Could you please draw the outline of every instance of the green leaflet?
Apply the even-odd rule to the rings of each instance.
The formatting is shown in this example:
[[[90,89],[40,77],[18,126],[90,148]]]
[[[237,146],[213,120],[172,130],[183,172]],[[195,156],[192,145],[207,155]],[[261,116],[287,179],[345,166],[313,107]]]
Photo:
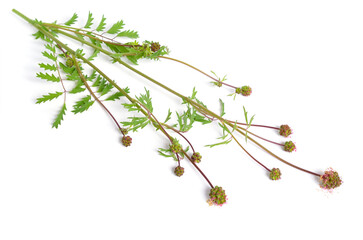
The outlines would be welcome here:
[[[244,105],[243,107],[245,119],[247,125],[246,129],[248,129],[251,125],[255,115],[253,115],[250,119],[249,121],[248,119],[248,115],[247,115],[248,113],[245,109]],[[245,137],[246,143],[248,139],[247,135],[247,132],[246,130]]]
[[[66,104],[64,103],[61,109],[53,123],[52,127],[57,128],[58,128],[59,124],[60,125],[63,120],[64,115],[65,115],[67,108],[66,109]]]
[[[221,142],[213,144],[207,145],[204,146],[209,147],[211,148],[216,146],[223,145],[230,143],[232,140],[233,139],[228,139],[228,140]]]
[[[89,107],[93,105],[94,101],[92,100],[90,95],[87,95],[87,96],[76,102],[74,106],[72,111],[74,114],[81,113],[89,109]]]
[[[140,127],[141,129],[143,128],[150,123],[150,120],[146,117],[138,117],[132,116],[134,117],[129,117],[127,118],[131,120],[130,121],[126,121],[122,122],[121,123],[131,131],[136,132]]]
[[[78,16],[75,12],[72,17],[66,22],[65,21],[64,25],[69,26],[73,25],[77,20],[78,18]]]
[[[221,117],[225,115],[224,106],[224,102],[220,99],[219,98],[220,106],[221,106],[220,115]]]
[[[117,22],[107,31],[107,33],[112,34],[116,34],[123,28],[124,24],[122,20],[121,20]]]
[[[90,28],[92,26],[93,22],[91,22],[95,19],[92,17],[92,13],[90,11],[88,17],[88,18],[86,23],[84,27],[85,28]]]
[[[106,23],[105,24],[106,18],[103,16],[105,15],[103,15],[101,20],[99,24],[96,29],[97,32],[103,31],[105,29]]]
[[[125,37],[133,39],[135,39],[139,37],[138,32],[131,30],[126,30],[119,32],[117,36],[120,37]]]
[[[39,66],[45,70],[54,71],[58,70],[57,69],[55,65],[53,63],[53,65],[41,63],[39,63]]]
[[[54,54],[46,52],[47,51],[43,51],[42,54],[44,56],[53,61],[56,61],[57,59],[57,58]]]
[[[51,74],[51,75],[47,73],[40,72],[38,73],[37,73],[36,77],[49,81],[54,82],[60,82],[60,81],[59,77],[57,77],[53,74]]]
[[[104,99],[107,101],[113,101],[118,100],[125,95],[122,94],[124,93],[118,92],[117,92]],[[126,93],[130,93],[130,91],[128,87],[127,87],[123,89]]]
[[[142,103],[150,112],[153,112],[153,108],[152,104],[149,89],[148,91],[145,87],[145,90],[146,94],[140,94],[140,96],[138,97],[135,98]]]
[[[49,93],[46,95],[41,96],[43,97],[37,98],[36,104],[43,103],[47,101],[50,101],[57,98],[64,93],[62,92],[57,92],[53,93]]]

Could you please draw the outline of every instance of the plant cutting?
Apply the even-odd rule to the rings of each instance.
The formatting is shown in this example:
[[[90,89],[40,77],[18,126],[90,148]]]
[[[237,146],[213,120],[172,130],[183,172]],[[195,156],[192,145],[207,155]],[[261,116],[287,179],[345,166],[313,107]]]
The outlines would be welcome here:
[[[338,173],[330,168],[321,174],[299,167],[280,157],[260,142],[280,145],[282,150],[292,152],[296,150],[296,145],[291,140],[281,143],[267,139],[254,133],[251,129],[259,127],[278,132],[284,138],[291,135],[292,131],[289,125],[273,126],[253,124],[254,114],[251,118],[243,105],[243,110],[245,119],[241,120],[227,119],[225,115],[225,108],[223,100],[219,99],[220,108],[218,113],[210,109],[197,96],[197,91],[194,87],[190,96],[186,96],[171,88],[136,68],[140,59],[171,61],[181,64],[197,72],[210,79],[215,87],[223,87],[230,92],[229,96],[234,98],[241,97],[249,97],[252,93],[252,88],[246,85],[234,86],[226,83],[226,76],[220,78],[213,71],[209,74],[190,64],[178,59],[170,57],[168,47],[161,45],[158,41],[140,40],[137,31],[126,29],[122,20],[108,26],[104,16],[96,23],[92,13],[88,13],[87,21],[79,27],[74,27],[78,19],[78,14],[73,14],[69,20],[63,23],[54,22],[50,23],[31,19],[13,8],[14,13],[33,26],[36,31],[32,36],[43,41],[45,50],[41,53],[47,61],[38,65],[43,70],[35,75],[39,78],[61,86],[62,91],[50,92],[36,99],[37,104],[48,102],[63,96],[63,102],[51,127],[59,128],[64,120],[69,110],[75,114],[81,113],[90,109],[95,102],[101,106],[117,126],[120,136],[120,144],[126,147],[133,147],[132,132],[139,131],[148,126],[153,128],[167,139],[168,145],[158,148],[159,155],[175,161],[174,175],[182,178],[184,173],[183,160],[187,160],[203,177],[210,188],[208,203],[212,205],[223,206],[227,201],[227,196],[222,186],[214,185],[198,165],[203,159],[201,149],[195,149],[187,135],[196,124],[215,125],[221,129],[222,135],[217,143],[207,144],[206,147],[222,146],[234,142],[254,161],[268,172],[271,180],[277,180],[281,178],[281,172],[279,168],[270,168],[253,156],[247,149],[248,142],[257,146],[263,151],[289,166],[319,178],[321,188],[330,190],[340,186],[342,181]],[[131,93],[131,87],[125,86],[117,81],[110,78],[107,73],[94,64],[94,60],[102,54],[109,58],[111,64],[116,64],[141,76],[144,80],[152,83],[174,95],[179,101],[184,110],[178,111],[169,109],[163,122],[154,112],[154,107],[150,91],[146,87],[144,92],[133,97]],[[126,121],[118,121],[107,106],[107,102],[120,100],[122,98],[127,102],[121,104],[124,109],[123,114],[128,117]],[[77,102],[70,103],[66,96],[70,94],[75,95],[82,95]],[[70,47],[70,42],[78,44],[77,48]]]

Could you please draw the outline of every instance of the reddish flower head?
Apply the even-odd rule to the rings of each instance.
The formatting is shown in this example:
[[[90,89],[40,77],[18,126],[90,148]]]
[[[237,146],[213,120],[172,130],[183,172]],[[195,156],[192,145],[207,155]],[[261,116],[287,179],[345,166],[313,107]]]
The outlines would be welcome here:
[[[285,137],[287,137],[292,134],[292,132],[291,128],[287,125],[281,125],[279,130],[279,134]]]
[[[126,147],[130,146],[132,142],[132,138],[129,136],[123,136],[121,141],[124,146]]]
[[[320,187],[321,185],[321,188],[330,190],[340,186],[342,183],[342,181],[337,172],[330,168],[325,171],[325,172],[320,178],[321,182]]]
[[[280,168],[273,168],[270,173],[270,179],[273,180],[279,180],[281,177],[281,173],[279,169]]]

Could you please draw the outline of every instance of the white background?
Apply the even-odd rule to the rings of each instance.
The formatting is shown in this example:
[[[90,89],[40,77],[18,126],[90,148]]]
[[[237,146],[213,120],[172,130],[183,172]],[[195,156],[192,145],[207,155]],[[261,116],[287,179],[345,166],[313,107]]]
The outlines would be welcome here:
[[[363,16],[363,1],[309,1],[106,1],[14,1],[1,5],[0,124],[0,239],[68,239],[264,239],[341,239],[350,236],[362,237],[362,189],[362,112]],[[213,88],[206,77],[184,66],[165,60],[159,62],[141,61],[137,68],[189,97],[195,85],[200,98],[214,111],[219,112],[218,98],[224,99],[228,119],[243,121],[242,105],[246,107],[250,115],[256,114],[254,123],[276,126],[288,123],[294,130],[291,140],[297,143],[298,152],[284,153],[280,147],[266,143],[266,147],[292,163],[319,173],[331,166],[338,171],[345,183],[331,194],[321,190],[315,177],[288,167],[240,138],[249,152],[270,168],[280,167],[283,178],[277,182],[269,181],[266,171],[254,162],[234,143],[224,147],[208,149],[202,146],[216,142],[221,133],[216,125],[196,125],[187,136],[203,156],[200,167],[214,184],[225,188],[229,202],[222,207],[209,207],[207,202],[209,186],[194,168],[184,160],[185,175],[179,179],[172,172],[176,162],[158,155],[157,148],[167,146],[167,140],[150,126],[132,135],[134,144],[129,148],[122,147],[116,126],[97,103],[87,112],[75,115],[69,111],[58,130],[50,127],[62,102],[62,98],[40,105],[35,103],[36,98],[49,92],[61,91],[61,85],[42,81],[35,76],[42,61],[43,42],[32,38],[33,27],[10,11],[15,8],[29,17],[51,22],[64,22],[76,11],[79,15],[79,21],[83,26],[89,11],[93,12],[97,23],[104,13],[109,24],[123,19],[127,28],[138,30],[141,39],[159,41],[171,48],[171,56],[189,62],[207,72],[211,70],[222,76],[226,74],[230,85],[251,85],[253,93],[249,98],[237,97],[235,101],[226,95],[232,90],[225,88]],[[130,86],[133,96],[142,92],[144,86],[150,90],[154,101],[155,113],[161,120],[165,119],[168,108],[178,106],[181,100],[117,65],[106,68],[108,72],[121,86]],[[108,105],[119,121],[125,120],[128,115],[118,101]],[[278,142],[285,141],[275,131],[267,129],[254,129],[260,134]],[[72,109],[72,101],[80,99],[80,95],[69,99],[68,110]]]

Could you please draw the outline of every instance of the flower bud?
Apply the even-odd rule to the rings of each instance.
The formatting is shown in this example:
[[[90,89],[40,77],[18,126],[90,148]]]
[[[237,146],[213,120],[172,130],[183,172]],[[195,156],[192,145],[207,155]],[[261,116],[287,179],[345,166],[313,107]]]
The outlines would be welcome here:
[[[198,163],[202,162],[201,161],[202,156],[201,155],[199,152],[194,152],[191,158],[193,162]]]
[[[123,136],[121,141],[124,146],[126,147],[130,146],[132,142],[132,138],[129,136]]]
[[[273,168],[270,173],[270,179],[273,180],[279,180],[281,177],[281,173],[279,169],[280,168]]]
[[[177,166],[174,171],[175,174],[180,177],[181,176],[184,174],[184,168],[180,166]]]
[[[71,57],[67,57],[66,62],[66,66],[69,67],[73,67],[74,63],[73,59]]]
[[[284,150],[288,152],[296,151],[296,147],[294,143],[291,141],[286,141],[284,145]]]

